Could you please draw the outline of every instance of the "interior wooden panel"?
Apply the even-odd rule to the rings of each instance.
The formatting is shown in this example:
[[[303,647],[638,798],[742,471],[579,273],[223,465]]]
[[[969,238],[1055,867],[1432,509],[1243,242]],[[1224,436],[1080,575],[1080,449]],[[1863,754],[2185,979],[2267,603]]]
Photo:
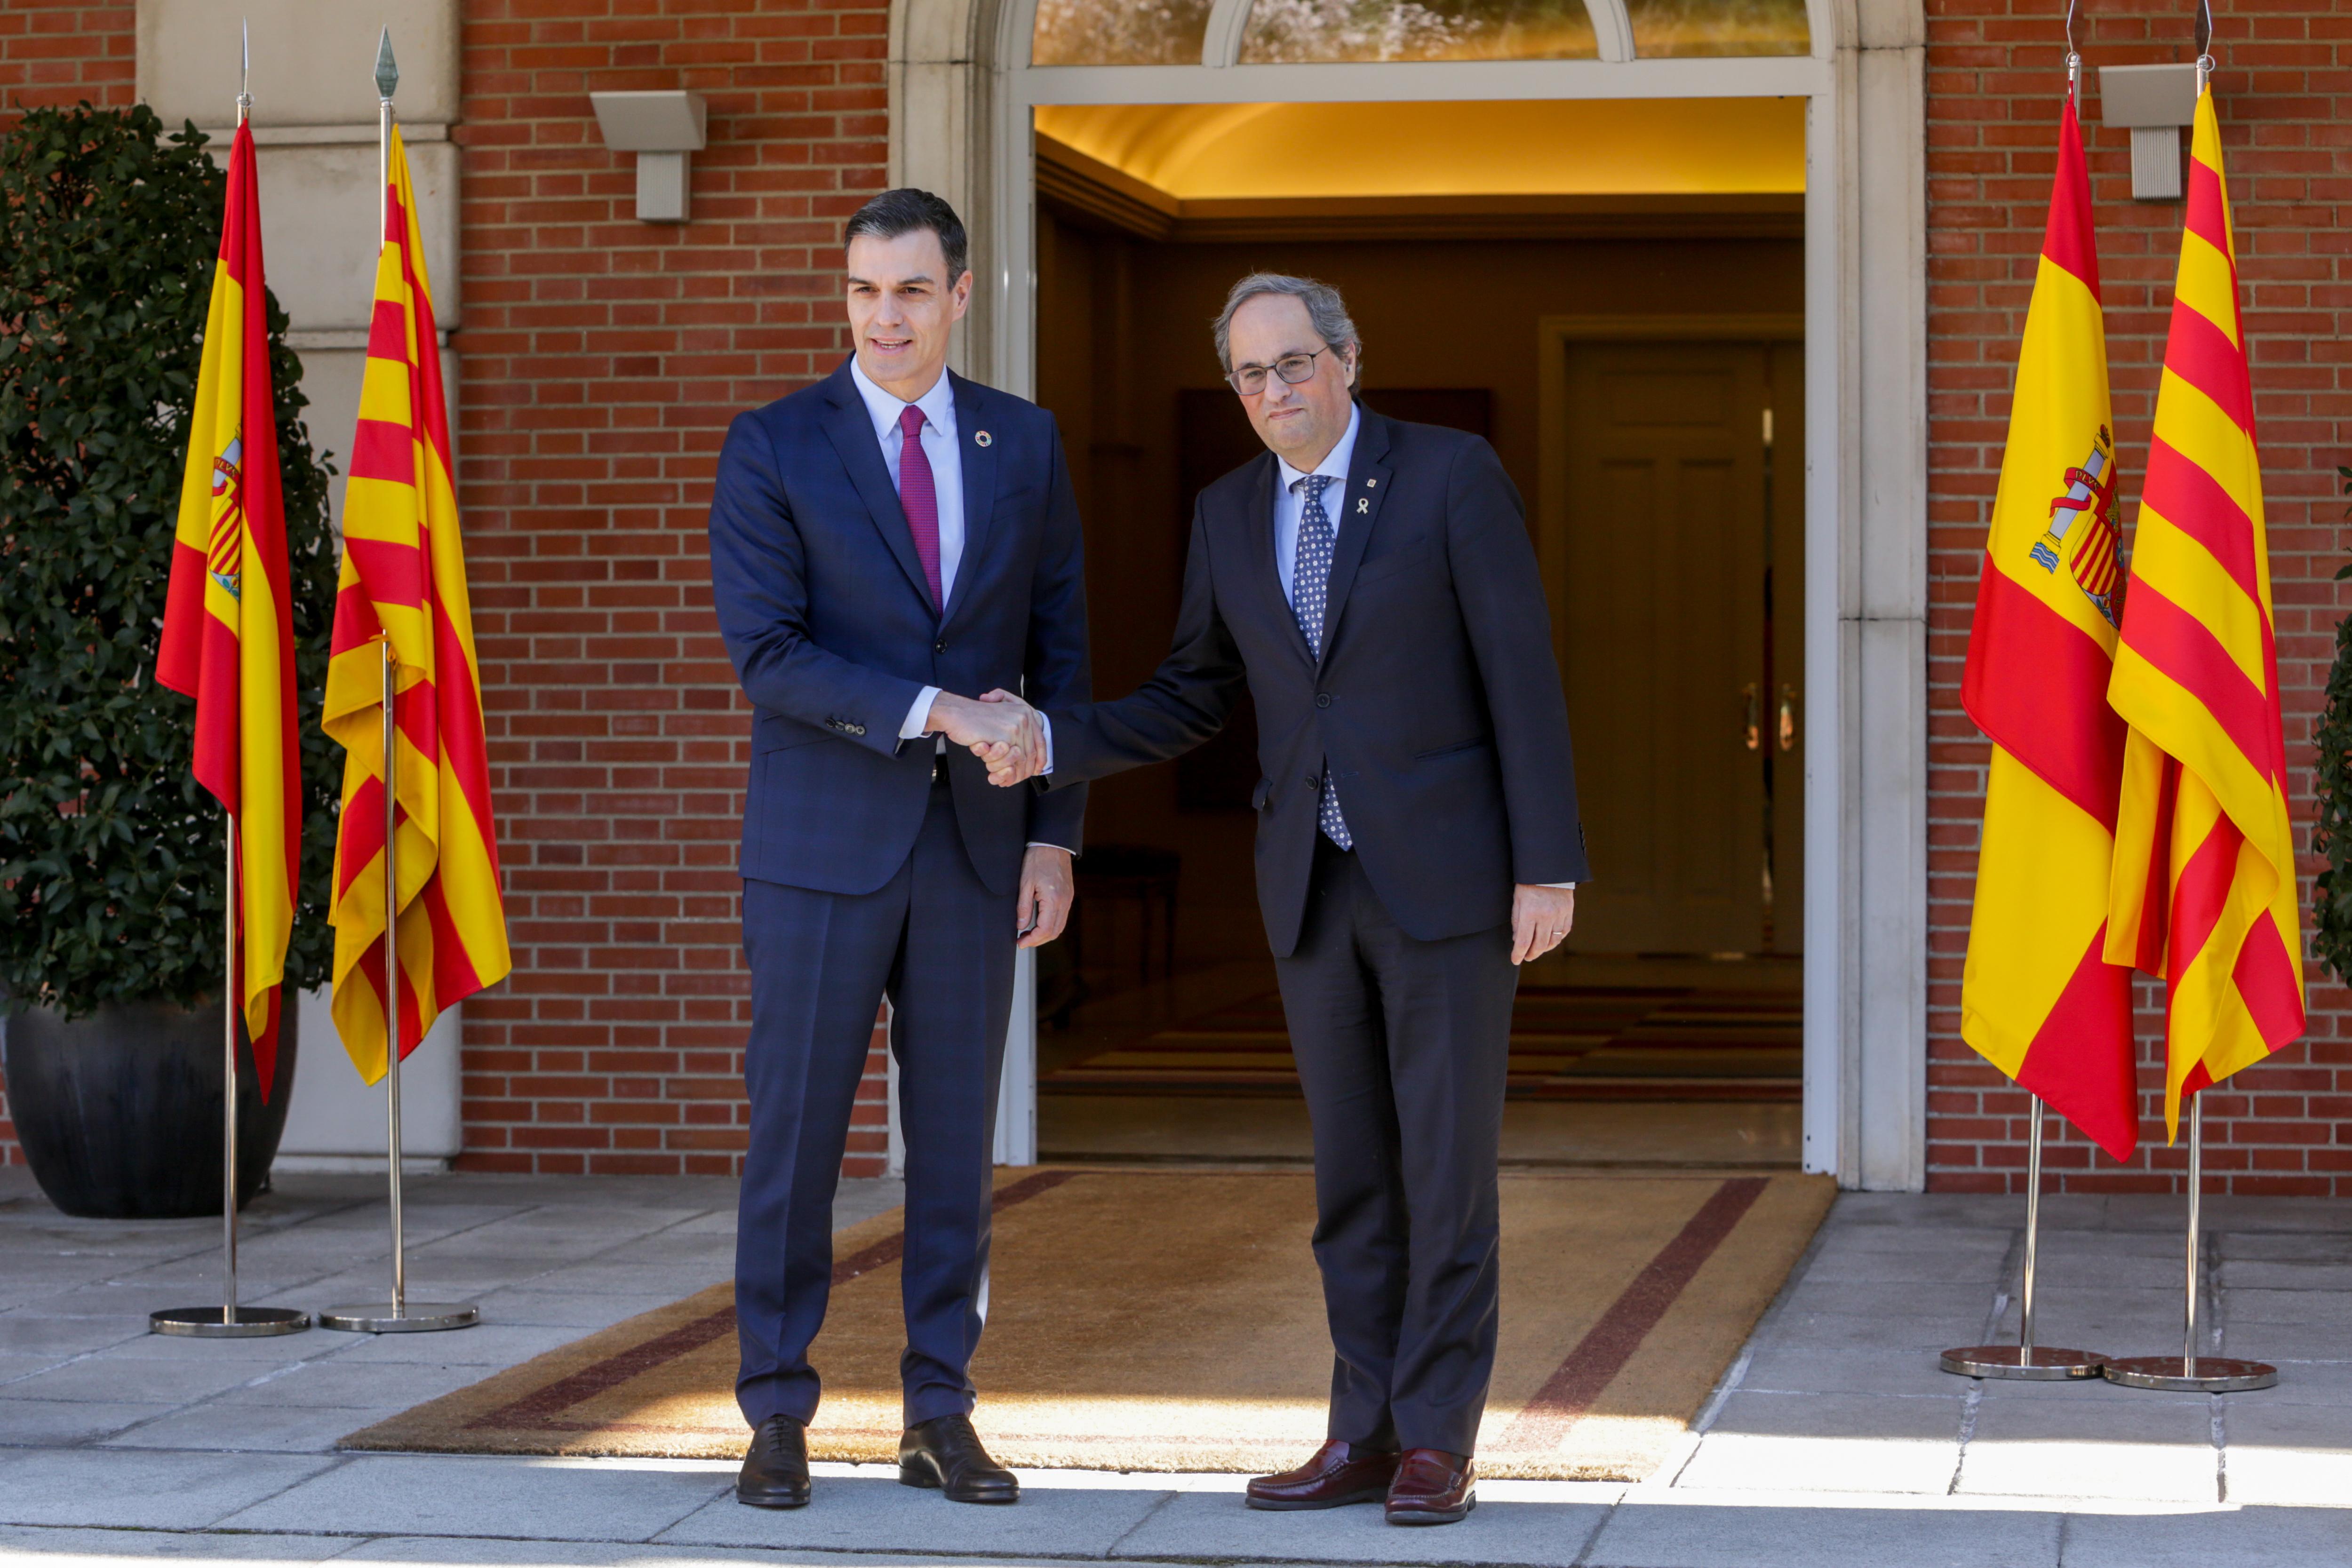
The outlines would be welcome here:
[[[1754,952],[1763,950],[1765,801],[1761,749],[1747,746],[1747,691],[1754,690],[1759,726],[1765,725],[1765,521],[1762,423],[1772,350],[1764,344],[1580,342],[1567,345],[1566,495],[1558,554],[1566,565],[1565,670],[1595,877],[1580,895],[1576,943],[1583,951]]]

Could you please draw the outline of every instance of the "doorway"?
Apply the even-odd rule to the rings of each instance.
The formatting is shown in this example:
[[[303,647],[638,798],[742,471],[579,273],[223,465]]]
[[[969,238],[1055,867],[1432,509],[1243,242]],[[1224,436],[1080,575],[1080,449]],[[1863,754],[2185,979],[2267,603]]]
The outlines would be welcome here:
[[[1181,201],[1071,143],[1089,127],[1065,110],[1037,126],[1035,395],[1060,423],[1085,518],[1098,695],[1120,695],[1146,679],[1167,648],[1194,495],[1259,449],[1215,362],[1207,328],[1233,279],[1258,268],[1304,273],[1339,286],[1366,338],[1363,401],[1389,416],[1466,428],[1490,441],[1523,495],[1552,595],[1586,794],[1625,810],[1679,786],[1690,755],[1659,744],[1621,758],[1627,670],[1669,669],[1639,701],[1692,710],[1676,734],[1702,733],[1700,687],[1739,665],[1741,683],[1801,691],[1802,466],[1784,476],[1757,451],[1757,409],[1785,398],[1793,442],[1801,377],[1802,220],[1796,198],[1563,204],[1557,198],[1411,198],[1258,197],[1215,206]],[[1759,904],[1769,780],[1738,781],[1714,768],[1715,798],[1665,800],[1645,820],[1646,905],[1635,894],[1600,801],[1586,806],[1599,888],[1626,883],[1615,904],[1583,903],[1577,951],[1528,969],[1515,1025],[1505,1155],[1517,1165],[1794,1166],[1801,1087],[1801,925]],[[1255,732],[1246,711],[1215,740],[1170,768],[1142,769],[1095,786],[1072,937],[1040,955],[1038,1153],[1047,1159],[1304,1161],[1308,1135],[1252,885]],[[1643,460],[1640,421],[1612,418],[1592,379],[1640,375],[1644,354],[1691,357],[1716,411]],[[1731,338],[1653,345],[1583,339],[1579,330],[1676,336],[1693,298],[1720,303]],[[1708,812],[1714,832],[1657,860],[1657,824],[1695,805]],[[1640,513],[1629,463],[1652,460],[1672,518]],[[1673,528],[1630,578],[1609,539]],[[1623,646],[1633,599],[1653,644],[1622,666],[1599,652]],[[1789,859],[1801,857],[1801,789],[1785,789]],[[1789,610],[1776,617],[1759,573],[1777,562]],[[1585,495],[1605,476],[1618,476],[1614,511]],[[1707,561],[1675,570],[1674,552],[1705,541]],[[1436,106],[1386,105],[1391,121]],[[1614,593],[1581,594],[1614,571]]]
[[[1745,26],[1734,0],[1643,11],[1616,0],[1586,0],[1594,32],[1590,47],[1473,23],[1457,41],[1402,55],[1356,50],[1347,36],[1268,49],[1248,0],[1160,6],[1143,0],[889,0],[889,180],[945,193],[971,223],[982,282],[954,361],[962,372],[1025,397],[1038,388],[1036,211],[1046,175],[1034,135],[1043,110],[1184,105],[1245,117],[1266,104],[1549,101],[1608,112],[1600,135],[1490,141],[1489,147],[1561,149],[1580,165],[1595,146],[1673,145],[1675,131],[1616,118],[1618,109],[1671,101],[1696,110],[1720,99],[1782,99],[1801,115],[1801,185],[1787,184],[1803,248],[1804,303],[1813,350],[1807,365],[1805,645],[1810,655],[1806,799],[1804,1163],[1852,1187],[1916,1191],[1926,1173],[1929,921],[1927,834],[1928,574],[1919,520],[1927,514],[1925,29],[1919,1],[1815,0],[1771,37],[1709,36],[1708,18]],[[1034,1038],[1024,1006],[1009,1040],[1000,1157],[1034,1158]],[[1496,161],[1443,159],[1456,188]],[[1742,202],[1722,201],[1711,221],[1736,214]],[[1403,161],[1367,156],[1364,164],[1385,171]],[[1449,206],[1475,225],[1475,202]],[[1608,200],[1600,216],[1640,205]]]

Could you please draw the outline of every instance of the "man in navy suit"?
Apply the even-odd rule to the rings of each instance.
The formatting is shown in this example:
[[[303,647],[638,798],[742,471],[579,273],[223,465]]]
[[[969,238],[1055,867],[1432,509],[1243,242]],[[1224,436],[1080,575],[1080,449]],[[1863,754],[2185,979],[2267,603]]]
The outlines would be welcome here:
[[[888,997],[906,1149],[902,1480],[968,1502],[1014,1502],[1018,1487],[973,1435],[969,1367],[987,1303],[993,1123],[1016,950],[1058,936],[1069,908],[1083,793],[993,790],[971,746],[1037,746],[1037,720],[1019,700],[974,701],[1024,691],[1034,703],[1083,703],[1090,689],[1079,518],[1055,422],[1034,405],[946,372],[950,332],[971,298],[965,231],[948,203],[919,190],[892,190],[872,199],[846,225],[846,293],[856,355],[824,381],[734,420],[720,458],[709,524],[714,600],[726,645],[755,716],[741,860],[753,1019],[744,1059],[751,1116],[740,1194],[736,1300],[740,1349],[738,1402],[754,1434],[738,1483],[738,1500],[758,1507],[801,1507],[810,1496],[804,1434],[820,1396],[807,1351],[823,1321],[832,1273],[832,1201],[877,1007]]]
[[[1450,1523],[1475,1506],[1472,1456],[1495,1355],[1498,1291],[1498,1149],[1517,968],[1562,941],[1572,923],[1574,883],[1587,875],[1566,712],[1543,591],[1519,497],[1486,441],[1459,432],[1390,420],[1354,402],[1362,346],[1338,291],[1310,279],[1256,274],[1234,285],[1213,334],[1223,369],[1268,451],[1205,488],[1198,500],[1172,649],[1150,682],[1117,702],[1045,707],[1051,743],[991,746],[992,779],[1008,784],[1043,766],[1055,788],[1181,754],[1216,732],[1246,683],[1259,716],[1257,889],[1312,1124],[1318,1212],[1314,1239],[1335,1351],[1328,1441],[1306,1466],[1249,1483],[1251,1507],[1294,1511],[1381,1500],[1392,1524]]]

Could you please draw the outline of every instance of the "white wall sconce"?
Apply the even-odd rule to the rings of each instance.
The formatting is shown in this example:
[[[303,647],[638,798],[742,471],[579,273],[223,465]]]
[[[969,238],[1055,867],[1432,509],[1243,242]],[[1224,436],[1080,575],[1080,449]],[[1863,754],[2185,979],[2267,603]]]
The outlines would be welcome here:
[[[707,104],[701,93],[686,90],[597,91],[590,95],[604,141],[612,151],[637,153],[636,218],[644,222],[685,223],[688,215],[688,155],[706,146]]]
[[[2101,67],[2100,93],[2103,123],[2110,127],[2130,130],[2132,194],[2137,201],[2179,201],[2184,193],[2180,130],[2193,123],[2198,92],[2198,67],[2193,63]]]

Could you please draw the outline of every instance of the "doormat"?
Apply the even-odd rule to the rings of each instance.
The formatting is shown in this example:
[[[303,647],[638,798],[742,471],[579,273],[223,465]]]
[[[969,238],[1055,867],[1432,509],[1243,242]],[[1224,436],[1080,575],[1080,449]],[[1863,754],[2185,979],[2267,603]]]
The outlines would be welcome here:
[[[989,1324],[971,1372],[981,1396],[974,1423],[995,1458],[1010,1466],[1133,1471],[1268,1472],[1299,1463],[1322,1441],[1332,1355],[1308,1240],[1315,1215],[1311,1176],[1284,1172],[1148,1172],[1049,1168],[1003,1174],[997,1191]],[[1806,1246],[1834,1196],[1827,1177],[1545,1174],[1504,1176],[1500,1345],[1476,1459],[1488,1477],[1639,1480],[1664,1459]],[[749,1438],[731,1392],[738,1357],[730,1285],[721,1285],[607,1329],[344,1438],[346,1449],[736,1459]],[[899,1393],[901,1217],[894,1211],[838,1234],[829,1320],[811,1353],[826,1389],[808,1441],[813,1458],[893,1462],[902,1423]]]

